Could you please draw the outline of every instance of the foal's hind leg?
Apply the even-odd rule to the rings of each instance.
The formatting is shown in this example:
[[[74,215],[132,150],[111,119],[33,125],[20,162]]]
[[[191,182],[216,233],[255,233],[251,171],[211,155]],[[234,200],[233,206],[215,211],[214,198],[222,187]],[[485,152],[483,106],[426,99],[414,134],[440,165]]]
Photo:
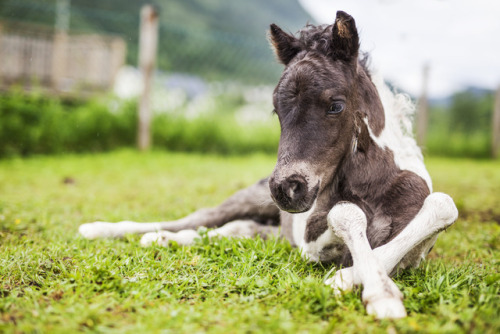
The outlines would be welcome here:
[[[279,236],[279,227],[275,226],[270,226],[261,224],[252,220],[236,220],[228,223],[218,228],[212,230],[207,233],[209,238],[220,237],[237,237],[250,238],[259,235],[264,238],[271,236]],[[199,234],[195,231],[191,229],[187,229],[176,232],[163,231],[146,233],[141,239],[141,245],[148,246],[154,243],[163,246],[168,246],[169,241],[174,241],[181,245],[190,245],[194,243],[195,239],[199,238]]]
[[[199,210],[185,217],[175,221],[147,223],[140,223],[127,221],[123,221],[118,223],[98,222],[84,224],[79,227],[79,231],[85,238],[92,239],[106,237],[121,237],[127,234],[140,234],[150,232],[156,232],[164,230],[175,232],[186,230],[194,230],[202,226],[210,228],[214,228],[222,226],[227,223],[235,220],[248,219],[264,223],[270,222],[277,224],[279,221],[279,210],[272,200],[270,194],[267,178],[251,186],[237,192],[220,205],[214,208]]]

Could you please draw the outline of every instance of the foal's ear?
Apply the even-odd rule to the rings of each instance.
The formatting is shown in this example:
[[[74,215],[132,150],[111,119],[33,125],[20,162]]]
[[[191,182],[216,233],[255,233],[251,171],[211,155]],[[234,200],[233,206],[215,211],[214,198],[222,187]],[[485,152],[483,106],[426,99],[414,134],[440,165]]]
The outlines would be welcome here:
[[[286,65],[300,52],[300,48],[299,41],[293,36],[284,32],[281,28],[274,24],[270,24],[270,39],[271,43],[280,62]]]
[[[350,15],[342,11],[338,11],[336,15],[336,19],[332,29],[332,53],[334,58],[337,59],[347,61],[356,60],[357,58],[359,47],[359,39],[355,21]]]

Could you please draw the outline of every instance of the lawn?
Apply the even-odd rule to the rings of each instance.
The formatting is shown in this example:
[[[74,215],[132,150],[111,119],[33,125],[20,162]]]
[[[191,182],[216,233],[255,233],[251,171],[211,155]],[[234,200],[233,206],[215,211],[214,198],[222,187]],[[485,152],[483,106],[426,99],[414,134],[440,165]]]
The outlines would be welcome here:
[[[276,158],[266,155],[229,157],[161,152],[142,154],[131,151],[121,151],[112,153],[0,160],[0,332],[117,332],[208,333],[373,332],[457,332],[498,333],[500,329],[500,161],[428,158],[427,163],[434,180],[434,190],[448,193],[455,199],[461,215],[456,224],[442,234],[427,261],[419,269],[402,272],[394,280],[404,293],[408,317],[397,321],[377,320],[366,314],[358,290],[335,297],[330,288],[321,283],[329,268],[303,262],[299,253],[281,240],[201,240],[193,247],[139,247],[137,235],[118,240],[85,240],[76,233],[80,223],[98,220],[115,221],[125,219],[144,221],[168,220],[178,218],[198,208],[216,205],[236,190],[251,184],[272,170]]]

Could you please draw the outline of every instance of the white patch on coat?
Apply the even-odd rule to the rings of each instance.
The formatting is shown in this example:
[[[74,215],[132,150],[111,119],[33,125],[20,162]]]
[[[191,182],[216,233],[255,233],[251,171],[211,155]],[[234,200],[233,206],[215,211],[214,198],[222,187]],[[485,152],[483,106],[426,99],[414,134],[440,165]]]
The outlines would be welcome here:
[[[366,118],[365,119],[371,137],[379,147],[389,149],[393,152],[396,165],[402,170],[408,170],[420,176],[427,184],[432,194],[432,182],[429,174],[424,164],[422,153],[413,136],[412,127],[412,119],[415,111],[415,107],[409,96],[401,93],[393,93],[383,81],[382,76],[374,75],[372,80],[377,89],[383,105],[385,116],[385,127],[379,136],[374,135]]]
[[[293,241],[301,251],[301,254],[304,259],[308,261],[315,262],[329,260],[324,257],[332,258],[341,254],[335,246],[338,242],[340,247],[344,243],[332,233],[330,229],[327,228],[325,232],[320,237],[314,241],[310,242],[305,242],[305,232],[308,220],[310,216],[314,211],[316,207],[317,201],[315,201],[311,209],[306,212],[292,215],[292,225]],[[323,250],[328,249],[326,252]]]
[[[315,262],[326,261],[324,262],[332,261],[338,257],[342,256],[344,248],[344,242],[337,236],[333,232],[330,228],[327,228],[325,232],[321,234],[319,238],[311,242],[304,242],[304,244],[301,248],[302,252],[301,253],[303,258],[311,262]]]
[[[295,244],[300,249],[302,249],[305,243],[305,231],[308,220],[310,216],[314,211],[316,207],[316,200],[308,211],[302,213],[292,214],[292,230],[293,240]]]
[[[123,221],[115,223],[105,222],[96,222],[83,224],[79,226],[79,233],[83,236],[88,239],[105,238],[111,238],[122,237],[127,234],[132,234],[143,233],[161,230],[161,223],[140,223],[129,221]]]

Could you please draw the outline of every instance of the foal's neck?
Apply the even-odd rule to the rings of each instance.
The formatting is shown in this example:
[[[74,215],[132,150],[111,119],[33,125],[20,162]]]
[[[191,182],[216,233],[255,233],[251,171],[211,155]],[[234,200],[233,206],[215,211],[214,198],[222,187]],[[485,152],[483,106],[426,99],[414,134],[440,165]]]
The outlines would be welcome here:
[[[386,125],[384,109],[377,90],[367,73],[364,69],[360,74],[357,87],[359,99],[358,106],[358,112],[354,115],[357,126],[352,140],[356,140],[355,150],[351,149],[346,152],[333,180],[331,196],[339,196],[340,200],[357,201],[377,201],[387,189],[398,172],[398,168],[395,163],[392,151],[377,145],[371,136],[379,136]]]

